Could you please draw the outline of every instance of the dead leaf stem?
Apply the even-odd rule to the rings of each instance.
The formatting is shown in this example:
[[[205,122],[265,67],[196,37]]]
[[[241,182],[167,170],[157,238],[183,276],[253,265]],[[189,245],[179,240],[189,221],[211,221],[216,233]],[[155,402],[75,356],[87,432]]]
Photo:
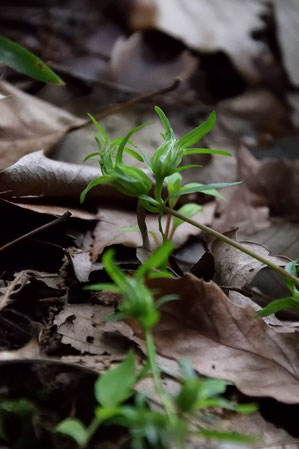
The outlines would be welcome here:
[[[214,230],[207,226],[200,224],[178,212],[166,206],[162,206],[162,210],[167,213],[172,215],[190,224],[220,240],[229,245],[237,249],[255,259],[277,272],[289,279],[293,282],[299,287],[299,279],[282,268],[280,266],[276,265],[265,258],[251,251],[236,241]]]

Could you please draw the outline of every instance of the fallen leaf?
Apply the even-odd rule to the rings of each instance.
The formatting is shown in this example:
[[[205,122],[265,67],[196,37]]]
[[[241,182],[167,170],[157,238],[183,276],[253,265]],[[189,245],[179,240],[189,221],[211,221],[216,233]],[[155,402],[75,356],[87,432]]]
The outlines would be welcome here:
[[[217,215],[213,223],[213,227],[221,232],[229,230],[233,228],[237,228],[245,235],[250,235],[270,227],[269,212],[269,208],[263,205],[264,201],[263,197],[253,193],[250,189],[251,184],[256,175],[257,168],[259,167],[259,162],[247,151],[241,148],[236,152],[238,172],[237,178],[243,181],[241,185],[234,189],[223,189],[222,193],[226,200],[225,202],[217,199]]]
[[[103,319],[114,312],[114,306],[81,304],[66,305],[63,311],[58,314],[55,318],[54,323],[57,327],[57,334],[61,336],[61,344],[70,346],[83,354],[92,354],[101,355],[109,353],[115,355],[123,355],[127,350],[127,343],[121,338],[117,338],[117,335],[113,337],[112,332],[105,330],[106,323]],[[113,293],[108,296],[114,298]]]
[[[23,157],[13,165],[0,172],[0,184],[9,192],[1,194],[6,198],[32,196],[38,196],[60,198],[71,198],[79,201],[80,194],[89,182],[100,175],[99,169],[94,167],[60,162],[47,158],[44,154],[42,150],[27,155]],[[119,193],[109,185],[101,185],[90,191],[90,197],[95,197],[99,195],[106,198],[120,197]]]
[[[195,70],[198,63],[196,58],[187,50],[182,51],[176,57],[170,58],[168,54],[164,61],[152,50],[149,49],[144,41],[141,33],[134,33],[127,39],[120,37],[116,42],[111,53],[110,72],[112,79],[121,85],[131,86],[140,91],[151,90],[163,87],[169,85],[173,82],[174,78],[179,77],[184,80],[189,77]]]
[[[219,287],[213,282],[206,283],[190,274],[186,274],[179,279],[157,279],[151,281],[150,288],[159,289],[159,295],[175,293],[181,296],[179,300],[166,303],[161,310],[162,314],[161,320],[153,330],[154,338],[159,354],[166,357],[176,359],[187,357],[195,369],[202,375],[218,378],[233,382],[241,392],[250,396],[272,397],[282,402],[294,404],[299,402],[299,371],[297,341],[297,335],[277,333],[272,329],[260,318],[255,316],[255,309],[250,307],[241,308],[232,303]],[[144,341],[136,328],[134,340],[144,349]]]
[[[46,149],[55,143],[68,131],[73,128],[83,124],[87,121],[76,117],[69,113],[22,91],[4,81],[0,81],[0,93],[7,97],[0,102],[1,128],[0,150],[1,164],[0,169],[5,168],[19,160],[22,156],[42,148]]]
[[[99,215],[99,220],[94,232],[94,242],[91,251],[91,259],[94,263],[105,247],[118,244],[133,247],[138,247],[142,245],[142,239],[139,231],[120,231],[124,227],[137,227],[136,211],[131,212],[126,210],[119,210],[104,208],[100,208]],[[201,231],[188,223],[184,223],[177,228],[172,241],[177,248],[187,241],[190,236],[198,235]],[[213,218],[215,207],[215,202],[205,204],[203,211],[196,214],[193,218],[194,221],[207,225],[210,224]],[[146,220],[148,231],[154,232],[159,242],[162,243],[162,239],[160,236],[158,224],[158,214],[148,214]],[[155,249],[156,243],[152,236],[150,235],[153,250]],[[165,215],[162,219],[163,228],[165,228],[167,218]]]
[[[189,48],[206,53],[211,53],[221,50],[229,55],[235,65],[244,77],[252,81],[261,78],[256,66],[256,61],[266,51],[266,47],[260,42],[252,38],[253,31],[264,29],[265,26],[261,18],[266,11],[265,4],[258,1],[250,1],[240,2],[232,0],[223,4],[215,1],[193,0],[186,1],[176,0],[152,0],[148,1],[136,0],[132,9],[131,22],[133,28],[138,30],[151,29],[155,28],[185,43]],[[271,59],[271,54],[267,51],[267,55]]]
[[[299,87],[299,73],[297,61],[297,52],[299,41],[297,33],[298,25],[299,6],[297,0],[286,0],[283,4],[278,0],[273,0],[277,31],[277,35],[281,52],[282,52],[282,60],[285,68],[292,83]]]
[[[261,262],[257,260],[237,249],[227,244],[220,240],[215,240],[212,245],[211,251],[214,256],[215,269],[220,285],[227,288],[236,288],[241,289],[250,284],[256,275],[265,265]],[[289,261],[288,257],[280,256],[272,256],[267,248],[257,243],[251,242],[240,242],[244,247],[258,255],[279,266],[285,266]],[[236,230],[224,234],[233,240],[237,240],[236,235]]]
[[[12,350],[8,351],[9,350],[0,351],[0,362],[2,362],[14,360],[18,360],[35,359],[40,358],[41,352],[39,343],[36,338],[32,338],[26,345],[21,348],[16,350]]]

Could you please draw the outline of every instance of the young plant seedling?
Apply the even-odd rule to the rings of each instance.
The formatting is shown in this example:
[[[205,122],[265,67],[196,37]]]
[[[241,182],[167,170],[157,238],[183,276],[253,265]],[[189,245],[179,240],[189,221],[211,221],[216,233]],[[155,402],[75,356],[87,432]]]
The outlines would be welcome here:
[[[102,175],[91,182],[82,193],[80,199],[83,203],[89,190],[102,183],[109,183],[124,194],[138,198],[137,217],[138,224],[144,243],[144,247],[150,251],[148,244],[149,240],[145,237],[146,229],[144,215],[141,206],[147,211],[157,213],[160,233],[164,242],[172,238],[176,229],[182,222],[186,222],[241,251],[281,274],[295,285],[299,287],[299,279],[291,272],[286,270],[246,248],[239,243],[206,226],[192,220],[192,216],[199,211],[199,206],[192,204],[184,206],[184,209],[175,210],[176,203],[182,195],[198,192],[222,198],[217,189],[236,185],[240,182],[228,183],[216,183],[205,185],[198,183],[193,183],[181,186],[182,179],[179,172],[186,169],[200,167],[196,165],[180,166],[184,156],[195,154],[210,154],[231,155],[225,151],[202,148],[193,148],[195,144],[211,130],[215,122],[216,115],[213,111],[207,121],[197,127],[179,139],[175,139],[173,130],[164,112],[157,105],[155,109],[165,130],[162,134],[163,142],[155,151],[151,159],[144,153],[136,147],[137,151],[127,147],[127,144],[132,145],[129,139],[133,133],[147,125],[142,125],[130,131],[124,139],[115,139],[110,143],[105,132],[92,116],[90,117],[100,132],[96,136],[99,151],[87,157],[99,157]],[[124,151],[144,164],[152,173],[155,179],[154,196],[150,195],[152,180],[139,168],[125,164],[122,159]],[[167,214],[167,222],[164,230],[162,224],[162,214]],[[168,195],[164,198],[162,192],[163,184],[167,185]],[[176,218],[171,225],[172,217]]]
[[[75,440],[81,449],[86,449],[98,428],[106,423],[127,427],[131,435],[133,449],[144,449],[148,447],[169,449],[174,444],[179,448],[185,448],[187,438],[193,437],[214,438],[244,442],[254,441],[252,437],[213,430],[194,429],[190,424],[191,420],[197,413],[212,407],[222,407],[241,413],[250,413],[257,409],[254,404],[241,406],[231,403],[219,395],[225,391],[226,385],[224,381],[209,379],[199,379],[187,360],[181,361],[183,380],[179,393],[173,397],[164,389],[160,371],[156,358],[156,350],[151,330],[160,318],[159,308],[167,301],[177,299],[176,295],[170,295],[162,297],[155,301],[153,292],[146,285],[146,278],[153,275],[168,276],[168,273],[160,272],[159,267],[164,266],[173,248],[171,242],[166,242],[141,265],[132,276],[127,276],[115,263],[113,259],[113,251],[109,250],[102,256],[103,264],[113,283],[103,283],[87,286],[87,290],[100,290],[116,292],[122,294],[123,300],[119,307],[119,312],[109,317],[109,319],[119,319],[134,318],[138,323],[144,334],[147,352],[147,357],[144,369],[137,374],[133,352],[129,352],[127,359],[116,368],[109,370],[98,378],[95,384],[95,396],[99,405],[96,407],[94,419],[88,427],[84,426],[82,422],[76,419],[66,419],[58,425],[57,431],[70,436]],[[135,386],[143,377],[151,373],[156,390],[160,397],[164,412],[153,411],[148,407],[145,397],[136,394],[132,405],[132,398]],[[126,403],[130,399],[131,404]]]

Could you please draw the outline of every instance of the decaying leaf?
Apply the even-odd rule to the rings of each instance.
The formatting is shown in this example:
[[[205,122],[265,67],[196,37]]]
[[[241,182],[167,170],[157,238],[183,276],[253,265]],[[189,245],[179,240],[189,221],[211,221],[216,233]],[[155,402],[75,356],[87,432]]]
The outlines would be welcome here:
[[[266,396],[275,398],[280,401],[292,404],[299,402],[299,368],[297,342],[297,335],[277,333],[268,327],[264,321],[255,315],[255,309],[248,307],[241,307],[234,305],[218,286],[212,282],[207,283],[194,277],[190,274],[186,274],[179,279],[157,279],[151,281],[151,288],[159,289],[159,295],[169,294],[174,292],[180,296],[180,300],[169,302],[163,306],[161,320],[154,329],[154,337],[159,353],[165,357],[177,359],[187,356],[195,369],[202,375],[228,380],[236,384],[238,389],[249,396]],[[134,339],[144,348],[144,341],[136,329]]]
[[[125,231],[121,232],[121,228],[126,227],[137,227],[137,223],[136,212],[132,211],[111,209],[105,208],[100,208],[99,217],[99,221],[94,232],[94,242],[91,251],[91,258],[94,263],[97,259],[98,255],[101,254],[105,247],[118,244],[134,247],[138,247],[142,245],[142,239],[139,231]],[[187,223],[184,223],[178,227],[174,235],[173,242],[176,247],[181,246],[191,236],[198,235],[200,230]],[[211,202],[206,204],[203,211],[196,214],[192,219],[206,225],[210,224],[213,218],[215,207],[215,203]],[[163,242],[159,232],[157,214],[148,214],[146,219],[148,231],[155,233],[159,242]],[[156,243],[150,234],[150,239],[154,251]],[[165,229],[166,217],[162,217],[162,222]]]
[[[70,345],[82,354],[88,354],[101,355],[109,353],[115,355],[121,355],[125,353],[127,349],[127,343],[122,339],[114,336],[105,330],[106,321],[103,319],[114,312],[114,306],[93,305],[85,304],[76,305],[72,304],[65,307],[56,317],[53,324],[57,326],[57,332],[62,338],[61,343],[65,345]],[[113,301],[113,294],[110,295]],[[121,329],[121,324],[119,328]]]
[[[250,153],[242,148],[236,151],[238,171],[238,178],[244,182],[236,189],[223,189],[223,194],[227,201],[217,201],[217,206],[218,218],[214,219],[213,227],[222,232],[234,228],[239,228],[240,232],[245,235],[251,235],[265,229],[270,226],[269,215],[269,208],[264,203],[263,196],[253,193],[249,187],[253,179],[256,175],[259,163]]]
[[[187,50],[181,52],[177,57],[170,59],[169,55],[163,63],[156,55],[148,56],[149,51],[143,41],[141,33],[135,33],[127,39],[120,38],[116,41],[111,54],[110,70],[112,78],[120,84],[133,87],[141,91],[157,89],[171,84],[176,76],[185,79],[193,73],[197,65],[197,59]]]
[[[80,194],[89,182],[100,175],[99,169],[95,167],[65,163],[47,158],[42,151],[36,151],[25,156],[11,166],[0,172],[0,183],[6,190],[5,197],[22,196],[39,196],[61,198],[71,198],[79,201]],[[112,198],[116,195],[119,197],[119,193],[109,185],[103,185],[99,188],[91,189],[90,196],[94,197],[100,194],[100,196]]]
[[[236,0],[231,0],[225,4],[215,1],[193,0],[189,1],[173,0],[136,0],[131,19],[133,29],[149,29],[156,28],[165,33],[184,42],[189,48],[203,52],[213,52],[221,50],[228,54],[232,59],[234,64],[247,79],[252,80],[258,79],[260,74],[256,66],[256,60],[265,50],[265,45],[251,37],[253,31],[264,29],[261,17],[266,11],[265,5],[259,1],[244,1],[240,3]]]
[[[261,262],[233,247],[219,240],[215,240],[212,245],[212,254],[214,255],[215,269],[221,286],[229,288],[236,288],[240,289],[250,284],[253,279],[256,275],[265,265]],[[290,261],[288,258],[283,256],[274,256],[270,255],[269,250],[260,244],[252,242],[241,242],[244,247],[262,257],[279,266],[283,266]],[[226,233],[226,235],[236,241],[236,230]]]
[[[72,128],[82,125],[85,121],[67,112],[41,100],[31,95],[25,93],[6,82],[0,81],[0,93],[6,97],[0,103],[1,129],[0,147],[1,169],[5,168],[19,160],[22,156],[42,148],[46,149],[58,141],[66,132]]]

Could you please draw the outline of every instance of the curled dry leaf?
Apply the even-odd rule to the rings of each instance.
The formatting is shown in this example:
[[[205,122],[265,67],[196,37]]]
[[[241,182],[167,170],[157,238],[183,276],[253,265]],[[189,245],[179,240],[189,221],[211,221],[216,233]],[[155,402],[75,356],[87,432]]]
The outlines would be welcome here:
[[[198,372],[202,375],[223,379],[235,383],[238,389],[249,396],[272,397],[283,402],[293,404],[299,402],[299,372],[298,351],[297,347],[298,339],[296,335],[277,333],[272,329],[260,318],[255,316],[255,309],[250,307],[240,307],[232,303],[220,288],[213,282],[205,282],[196,278],[190,274],[186,274],[179,279],[161,279],[151,280],[150,287],[159,290],[159,295],[175,293],[181,296],[179,300],[166,303],[161,310],[162,314],[161,320],[154,329],[154,338],[159,354],[166,357],[176,359],[187,357]],[[144,349],[144,341],[139,331],[135,330],[134,340]]]
[[[265,5],[258,1],[244,1],[230,0],[224,4],[216,1],[194,0],[183,1],[179,0],[153,0],[147,1],[135,0],[135,6],[132,11],[131,22],[134,29],[150,29],[155,28],[182,41],[191,49],[203,52],[215,52],[221,50],[228,54],[232,59],[234,64],[245,77],[250,80],[257,80],[261,76],[255,62],[265,50],[265,46],[259,41],[252,38],[253,31],[263,29],[265,26],[261,18],[266,10]],[[271,54],[267,51],[267,60],[271,59]]]
[[[183,80],[189,77],[195,71],[197,64],[197,59],[187,50],[183,51],[173,59],[169,60],[169,56],[163,61],[159,58],[152,55],[148,58],[149,51],[142,39],[141,33],[135,33],[127,39],[121,37],[116,42],[112,51],[111,57],[110,70],[112,78],[121,85],[130,86],[141,91],[155,89],[169,85],[173,82],[174,78],[179,76]]]
[[[215,240],[212,245],[211,251],[214,256],[215,268],[219,281],[220,285],[224,287],[241,289],[250,284],[253,279],[256,275],[265,265],[261,262],[233,247],[219,240]],[[282,256],[272,256],[267,248],[257,243],[251,242],[241,242],[244,247],[262,257],[277,265],[282,266],[289,262],[289,258]],[[236,230],[224,234],[226,235],[236,241]]]
[[[57,161],[47,158],[42,151],[37,151],[23,157],[13,165],[0,172],[0,183],[3,189],[6,193],[2,196],[9,197],[40,196],[73,199],[79,203],[80,194],[90,181],[99,176],[100,172],[98,168],[86,165],[85,166]],[[90,191],[90,197],[94,197],[99,196],[107,198],[119,197],[120,195],[114,188],[109,185],[102,185]]]
[[[87,121],[78,118],[67,112],[28,94],[12,86],[8,82],[0,81],[0,94],[6,97],[0,103],[1,128],[0,151],[1,169],[5,168],[14,163],[26,154],[36,151],[42,148],[46,149],[53,145],[69,130],[85,123]]]

